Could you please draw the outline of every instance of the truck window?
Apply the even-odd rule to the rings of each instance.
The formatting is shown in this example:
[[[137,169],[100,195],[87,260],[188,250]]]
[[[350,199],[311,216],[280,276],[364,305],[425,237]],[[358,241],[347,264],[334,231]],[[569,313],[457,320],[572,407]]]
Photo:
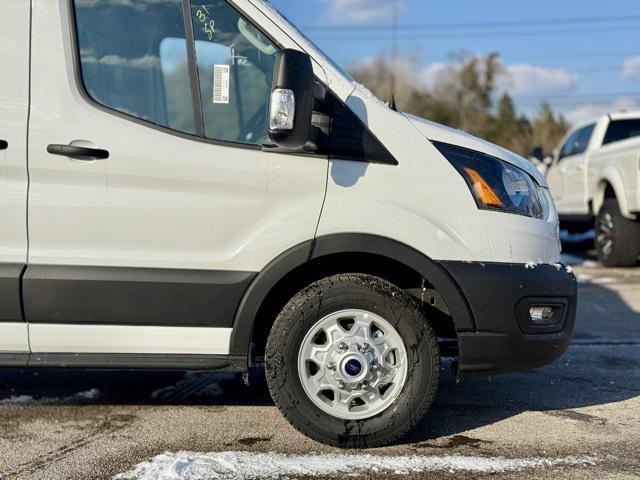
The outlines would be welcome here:
[[[580,135],[581,131],[579,130],[570,135],[570,136],[565,143],[562,148],[560,152],[559,158],[562,159],[571,155],[572,155],[576,148]]]
[[[130,2],[94,1],[74,0],[82,78],[86,91],[96,102],[115,110],[175,130],[195,134],[195,119],[190,85],[185,34],[181,0],[138,0]]]
[[[621,141],[640,136],[640,119],[629,119],[625,120],[619,120],[611,121],[604,139],[603,145]]]
[[[562,147],[559,158],[562,159],[569,156],[578,155],[584,153],[588,147],[595,128],[595,124],[591,124],[576,131],[571,135]]]
[[[216,140],[256,145],[268,142],[268,104],[276,55],[279,49],[275,44],[224,0],[191,0],[191,6],[202,107],[206,137]]]
[[[576,150],[573,154],[575,155],[584,153],[587,150],[596,125],[594,124],[588,126],[581,129],[580,134],[576,148]]]

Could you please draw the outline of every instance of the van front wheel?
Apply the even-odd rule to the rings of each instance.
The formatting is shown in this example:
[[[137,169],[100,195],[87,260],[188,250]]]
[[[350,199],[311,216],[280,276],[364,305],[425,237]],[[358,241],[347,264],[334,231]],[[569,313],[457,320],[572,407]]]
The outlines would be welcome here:
[[[296,295],[284,308],[276,320],[268,339],[266,353],[266,372],[269,389],[276,405],[293,426],[306,435],[323,443],[346,448],[360,448],[386,445],[400,437],[421,420],[433,401],[439,382],[439,351],[435,333],[415,301],[399,288],[377,277],[359,274],[341,274],[318,281]]]

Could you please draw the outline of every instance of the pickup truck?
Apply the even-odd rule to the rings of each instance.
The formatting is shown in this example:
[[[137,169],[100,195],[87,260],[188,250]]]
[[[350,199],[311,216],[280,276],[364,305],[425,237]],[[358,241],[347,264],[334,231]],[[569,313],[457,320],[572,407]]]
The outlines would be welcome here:
[[[595,242],[599,258],[605,266],[614,267],[635,266],[640,252],[640,190],[639,186],[640,168],[640,112],[628,112],[607,115],[594,122],[580,126],[569,132],[555,153],[547,173],[547,179],[558,209],[562,227],[572,231],[587,230],[595,224]]]

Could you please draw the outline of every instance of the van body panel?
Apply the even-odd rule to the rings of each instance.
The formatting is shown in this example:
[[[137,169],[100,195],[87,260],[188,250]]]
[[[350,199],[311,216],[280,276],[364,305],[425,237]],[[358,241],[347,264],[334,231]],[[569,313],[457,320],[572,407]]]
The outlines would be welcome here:
[[[494,262],[513,263],[559,264],[561,260],[560,245],[557,213],[553,213],[554,221],[543,221],[522,216],[515,215],[506,223],[503,218],[504,214],[483,210],[480,214],[494,254]]]
[[[259,271],[283,250],[313,237],[325,192],[327,165],[326,159],[269,153],[253,149],[218,145],[170,134],[109,111],[89,100],[78,80],[73,35],[67,0],[35,1],[34,26],[64,33],[58,36],[34,33],[33,44],[38,56],[33,58],[34,86],[30,140],[31,160],[30,264],[71,265]],[[52,143],[69,143],[74,141],[89,142],[110,151],[107,161],[83,162],[47,154],[46,146]]]
[[[100,346],[100,353],[148,353],[156,346],[166,353],[228,354],[230,336],[225,333],[213,344],[216,328],[230,328],[238,303],[252,277],[286,249],[314,237],[325,193],[328,163],[326,158],[265,152],[258,148],[221,144],[174,132],[109,109],[90,98],[82,83],[70,1],[34,1],[33,84],[30,147],[31,202],[29,220],[31,246],[24,290],[27,320],[35,325],[33,347],[39,353],[72,353],[75,338],[84,354]],[[108,150],[109,158],[85,161],[47,153],[49,144],[74,145]],[[105,331],[114,342],[122,334],[124,345],[82,343],[101,336]],[[125,337],[142,338],[158,339],[141,352],[138,344],[126,344]],[[296,47],[291,40],[275,29],[272,33],[283,46]],[[163,335],[171,327],[183,330],[184,334]],[[260,14],[247,2],[238,2],[251,13]],[[143,271],[143,278],[131,278],[131,271]],[[316,64],[316,75],[323,81],[325,73]],[[46,340],[58,330],[57,341]],[[53,343],[68,338],[58,349]],[[212,347],[202,347],[208,340]]]
[[[555,263],[560,261],[557,214],[552,206],[548,218],[541,220],[509,214],[505,222],[505,214],[478,210],[467,184],[455,169],[429,141],[428,136],[462,145],[502,159],[527,171],[531,170],[518,156],[471,136],[415,118],[409,119],[374,100],[361,89],[356,89],[346,103],[370,129],[400,163],[395,167],[346,161],[339,158],[331,158],[327,197],[317,234],[326,235],[348,231],[394,238],[422,252],[433,260],[450,259],[464,261],[488,261],[512,263],[544,262]],[[541,174],[534,168],[536,179]],[[546,185],[542,178],[539,184]]]
[[[3,67],[0,76],[0,355],[9,352],[29,352],[27,326],[23,322],[20,297],[20,277],[27,260],[27,198],[28,186],[27,163],[27,147],[29,103],[30,8],[30,2],[1,2],[0,7],[0,55]]]
[[[0,6],[0,55],[3,65],[0,81],[0,139],[7,144],[6,148],[0,149],[0,232],[0,263],[26,263],[27,249],[26,215],[27,205],[27,153],[26,149],[29,100],[30,7],[29,2],[3,2]]]
[[[436,149],[405,117],[377,101],[373,101],[361,89],[356,89],[346,103],[370,129],[398,161],[396,166],[347,161],[334,156],[331,160],[327,195],[318,231],[319,236],[347,232],[368,234],[395,239],[422,252],[428,257],[436,260],[444,258],[492,260],[492,254],[486,236],[476,234],[484,229],[473,199],[464,181]],[[447,205],[447,216],[442,215],[442,205]]]
[[[463,131],[454,129],[431,121],[407,114],[407,117],[429,140],[456,145],[472,150],[478,151],[505,161],[527,172],[530,176],[534,178],[539,185],[547,187],[547,183],[545,177],[531,162],[516,154],[496,145]]]

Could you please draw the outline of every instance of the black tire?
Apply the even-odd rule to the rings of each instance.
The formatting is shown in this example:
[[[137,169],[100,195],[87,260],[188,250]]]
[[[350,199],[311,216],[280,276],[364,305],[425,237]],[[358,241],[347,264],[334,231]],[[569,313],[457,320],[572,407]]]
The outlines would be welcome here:
[[[433,329],[414,300],[401,289],[380,278],[361,274],[340,274],[318,281],[296,295],[284,308],[277,318],[269,336],[266,349],[266,374],[269,390],[276,405],[292,425],[302,433],[322,443],[345,448],[363,448],[387,445],[405,434],[420,421],[431,406],[438,387],[440,358],[437,340]],[[362,420],[346,420],[334,417],[318,408],[305,393],[299,375],[297,363],[299,350],[305,336],[317,322],[328,315],[346,309],[363,309],[379,315],[390,323],[400,335],[407,351],[408,369],[406,381],[399,395],[387,409],[373,417]]]
[[[599,259],[605,267],[631,267],[636,265],[640,251],[640,223],[623,216],[620,211],[617,200],[613,198],[606,198],[596,218],[596,248]]]

